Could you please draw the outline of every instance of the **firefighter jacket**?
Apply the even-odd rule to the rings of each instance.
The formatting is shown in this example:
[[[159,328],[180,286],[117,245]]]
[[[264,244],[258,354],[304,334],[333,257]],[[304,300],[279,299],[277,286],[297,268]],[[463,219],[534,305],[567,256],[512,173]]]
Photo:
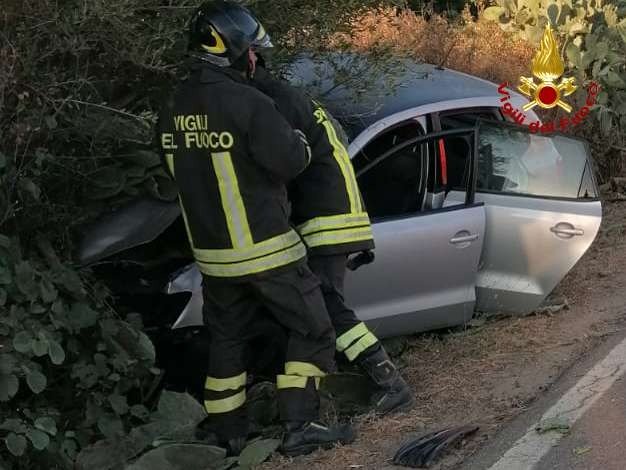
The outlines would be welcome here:
[[[327,111],[286,82],[274,78],[264,68],[257,68],[253,82],[258,88],[274,100],[279,110],[293,127],[300,129],[304,132],[311,148],[311,164],[289,185],[289,196],[292,207],[292,219],[312,254],[347,254],[375,248],[369,217],[365,208],[349,156]]]
[[[210,277],[244,280],[302,264],[306,261],[306,248],[297,232],[290,226],[286,185],[310,163],[310,152],[302,133],[294,130],[277,110],[273,102],[233,70],[223,69],[207,64],[197,64],[192,67],[189,78],[181,84],[161,110],[158,127],[162,154],[171,175],[177,183],[182,213],[194,256],[201,272]]]

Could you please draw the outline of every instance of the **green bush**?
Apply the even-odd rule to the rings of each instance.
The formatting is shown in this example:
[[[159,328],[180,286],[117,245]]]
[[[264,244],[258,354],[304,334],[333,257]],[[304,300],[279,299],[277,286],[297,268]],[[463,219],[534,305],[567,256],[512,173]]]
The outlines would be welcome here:
[[[3,185],[0,200],[3,206],[1,222],[12,222],[11,228],[23,233],[43,230],[69,240],[72,229],[108,207],[112,202],[143,193],[159,195],[162,190],[170,198],[169,187],[161,188],[166,176],[152,147],[154,113],[162,93],[175,79],[175,66],[184,37],[181,33],[191,2],[182,1],[172,10],[165,1],[80,1],[20,0],[4,2],[0,28],[4,39],[0,51],[0,106],[3,110],[0,126],[3,136],[0,148],[14,184]]]
[[[119,319],[108,305],[106,290],[95,281],[84,283],[76,272],[60,262],[49,244],[42,240],[37,241],[42,255],[23,259],[18,241],[0,234],[0,307],[5,310],[0,318],[0,400],[2,407],[0,414],[0,436],[4,442],[0,450],[0,462],[4,468],[29,468],[70,468],[78,450],[100,436],[112,437],[124,434],[130,425],[142,422],[150,415],[146,407],[147,393],[154,380],[154,349],[148,338],[133,326]]]
[[[71,263],[72,240],[81,225],[114,205],[141,193],[169,198],[173,195],[152,144],[154,113],[161,91],[175,79],[176,52],[184,38],[180,33],[191,2],[178,2],[176,9],[161,1],[81,1],[22,0],[4,2],[0,22],[0,127],[3,137],[0,143],[0,310],[0,402],[0,466],[4,468],[71,468],[80,449],[102,438],[120,435],[149,418],[149,388],[154,380],[154,349],[148,338],[135,327],[117,317],[104,288],[85,271],[76,271]]]

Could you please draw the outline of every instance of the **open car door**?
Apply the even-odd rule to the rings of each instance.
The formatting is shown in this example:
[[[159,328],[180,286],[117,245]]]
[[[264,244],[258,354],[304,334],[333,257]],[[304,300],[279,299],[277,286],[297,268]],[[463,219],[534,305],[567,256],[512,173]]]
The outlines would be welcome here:
[[[589,148],[585,141],[561,134],[540,135],[532,133],[525,127],[499,122],[478,120],[478,172],[476,185],[476,202],[485,202],[486,227],[482,261],[477,280],[477,310],[510,313],[527,313],[538,307],[590,247],[599,230],[602,214]]]
[[[440,177],[432,166],[431,149],[443,142],[466,135],[474,142],[475,129],[471,128],[411,138],[398,145],[385,147],[377,146],[384,134],[360,151],[367,156],[367,163],[355,166],[358,182],[367,209],[371,217],[376,246],[374,262],[346,275],[345,300],[379,337],[398,335],[461,324],[470,319],[474,311],[476,277],[483,240],[485,217],[482,203],[474,204],[472,191],[473,183],[470,177],[464,200],[454,206],[424,211],[422,207],[428,179]],[[471,163],[475,162],[473,148],[468,147],[466,157]],[[398,131],[398,127],[388,131],[393,138]],[[362,161],[362,155],[357,154],[353,161]]]

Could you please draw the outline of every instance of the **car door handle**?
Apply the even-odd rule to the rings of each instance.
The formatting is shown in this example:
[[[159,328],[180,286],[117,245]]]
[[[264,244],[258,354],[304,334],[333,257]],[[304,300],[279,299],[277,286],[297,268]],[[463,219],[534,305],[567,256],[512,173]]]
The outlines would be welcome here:
[[[584,229],[577,228],[570,224],[558,224],[550,228],[550,231],[558,235],[566,236],[570,237],[575,236],[584,236]]]
[[[467,243],[477,240],[479,238],[479,234],[472,234],[468,235],[455,237],[450,239],[450,243],[454,244],[458,244]]]

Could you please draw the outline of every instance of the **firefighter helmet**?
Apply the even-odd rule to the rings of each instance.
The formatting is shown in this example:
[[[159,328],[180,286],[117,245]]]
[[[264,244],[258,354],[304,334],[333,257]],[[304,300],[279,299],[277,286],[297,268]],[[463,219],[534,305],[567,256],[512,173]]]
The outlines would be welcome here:
[[[194,57],[221,67],[230,67],[246,53],[250,47],[261,48],[272,47],[271,41],[259,20],[246,8],[234,2],[218,0],[206,2],[197,9],[192,17],[189,32],[189,53]]]

